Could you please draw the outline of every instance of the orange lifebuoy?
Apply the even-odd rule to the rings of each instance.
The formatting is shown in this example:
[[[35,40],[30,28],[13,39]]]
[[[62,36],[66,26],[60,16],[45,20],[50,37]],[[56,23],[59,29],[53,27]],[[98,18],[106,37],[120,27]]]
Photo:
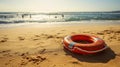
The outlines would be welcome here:
[[[100,38],[92,35],[78,34],[79,35],[66,36],[63,40],[64,47],[73,52],[81,54],[91,54],[99,52],[104,50],[108,47],[107,46],[104,41]],[[85,41],[89,43],[78,43],[78,41]]]

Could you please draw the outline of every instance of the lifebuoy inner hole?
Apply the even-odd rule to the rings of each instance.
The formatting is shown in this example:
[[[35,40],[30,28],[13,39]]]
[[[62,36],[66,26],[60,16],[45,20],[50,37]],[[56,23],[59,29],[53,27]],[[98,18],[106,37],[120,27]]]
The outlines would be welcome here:
[[[73,41],[78,43],[85,44],[93,43],[94,41],[92,37],[83,35],[74,35],[76,36],[72,36],[71,39]]]

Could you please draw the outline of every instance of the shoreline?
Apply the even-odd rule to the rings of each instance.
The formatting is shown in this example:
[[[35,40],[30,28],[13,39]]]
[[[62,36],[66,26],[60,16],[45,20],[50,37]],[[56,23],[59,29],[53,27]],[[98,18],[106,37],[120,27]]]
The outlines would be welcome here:
[[[81,25],[89,25],[87,26],[92,25],[120,25],[120,21],[105,21],[99,20],[101,21],[96,21],[92,20],[94,21],[81,21],[67,22],[53,22],[39,23],[30,23],[28,22],[24,23],[20,23],[6,24],[0,24],[0,29],[9,28],[22,27],[53,27],[66,26],[71,26],[76,25],[74,26],[78,25],[76,26]]]

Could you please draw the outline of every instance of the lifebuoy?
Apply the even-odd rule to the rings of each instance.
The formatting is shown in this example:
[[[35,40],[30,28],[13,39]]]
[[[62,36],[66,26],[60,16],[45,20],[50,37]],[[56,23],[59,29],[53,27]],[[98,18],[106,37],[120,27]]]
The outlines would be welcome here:
[[[92,35],[78,34],[79,35],[66,36],[63,40],[63,44],[65,48],[73,52],[81,54],[93,54],[104,50],[108,47],[107,46],[104,41],[100,38]],[[78,43],[78,41],[85,41],[89,43]]]

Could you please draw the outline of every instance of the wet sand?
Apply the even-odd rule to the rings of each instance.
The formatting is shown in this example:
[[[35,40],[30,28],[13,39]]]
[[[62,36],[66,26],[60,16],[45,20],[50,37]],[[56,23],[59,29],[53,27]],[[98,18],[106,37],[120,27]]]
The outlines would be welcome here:
[[[64,26],[66,25],[56,26],[42,27],[36,26],[38,27],[34,26],[22,27],[22,26],[11,28],[5,28],[7,29],[0,28],[0,67],[97,67],[119,67],[120,65],[120,26],[119,24],[109,25],[104,24],[98,25],[100,24],[87,25],[84,24],[80,25],[70,25]],[[65,36],[69,35],[73,35],[71,34],[88,34],[98,36],[104,40],[105,41],[109,48],[102,52],[96,54],[90,55],[82,55],[73,53],[63,48],[62,40]]]

